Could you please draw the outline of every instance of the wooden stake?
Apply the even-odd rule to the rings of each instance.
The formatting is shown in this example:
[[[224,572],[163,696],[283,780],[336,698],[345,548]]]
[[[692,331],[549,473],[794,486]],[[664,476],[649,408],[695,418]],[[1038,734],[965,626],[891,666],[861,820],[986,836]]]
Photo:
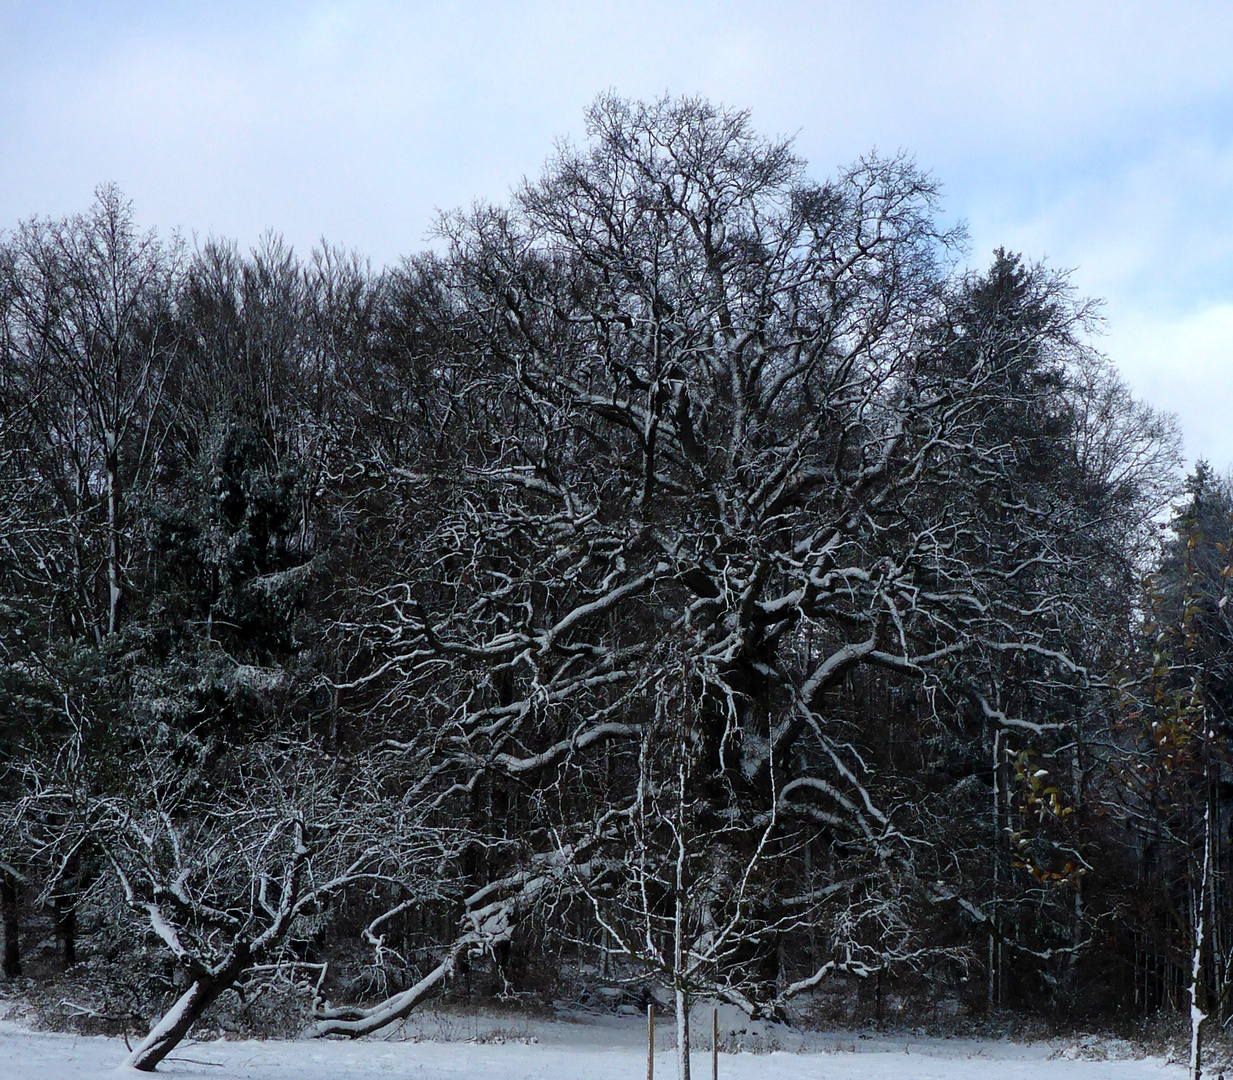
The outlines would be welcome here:
[[[714,1007],[712,1017],[712,1080],[718,1080],[718,1010]]]
[[[647,1070],[647,1080],[654,1080],[654,1005],[652,1001],[647,1007],[648,1045]]]

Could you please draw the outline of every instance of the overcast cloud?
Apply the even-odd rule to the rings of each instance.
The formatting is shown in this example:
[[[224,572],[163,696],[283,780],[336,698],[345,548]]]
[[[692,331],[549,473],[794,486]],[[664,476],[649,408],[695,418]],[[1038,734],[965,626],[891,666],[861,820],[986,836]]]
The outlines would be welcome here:
[[[556,138],[582,136],[582,109],[608,88],[630,96],[695,93],[747,109],[766,133],[791,133],[818,177],[870,149],[909,151],[945,183],[947,214],[969,221],[974,265],[1001,244],[1073,271],[1079,289],[1107,300],[1105,348],[1141,396],[1180,415],[1189,453],[1225,468],[1233,458],[1233,4],[1093,3],[525,3],[27,3],[0,1],[0,227],[32,215],[82,211],[98,182],[115,181],[134,201],[142,223],[252,242],[270,228],[304,249],[323,236],[386,263],[422,247],[436,209],[504,195],[521,176],[536,173]]]

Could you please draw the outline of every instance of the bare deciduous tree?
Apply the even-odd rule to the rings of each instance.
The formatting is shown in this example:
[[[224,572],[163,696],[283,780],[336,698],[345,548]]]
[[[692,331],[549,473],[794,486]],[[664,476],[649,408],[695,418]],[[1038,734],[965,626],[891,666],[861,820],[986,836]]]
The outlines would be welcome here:
[[[435,456],[383,475],[418,512],[399,578],[341,626],[356,659],[337,691],[378,715],[408,759],[429,761],[442,806],[480,791],[530,791],[522,858],[573,849],[593,830],[613,843],[607,871],[589,862],[586,889],[612,948],[673,978],[685,995],[704,986],[757,1010],[840,969],[867,971],[918,955],[910,935],[845,947],[795,978],[778,967],[777,941],[833,905],[837,928],[867,895],[889,913],[911,893],[929,894],[913,868],[926,843],[915,807],[895,775],[876,769],[870,733],[844,706],[845,689],[858,671],[904,690],[921,724],[971,704],[1009,729],[1044,730],[1008,712],[1012,685],[1075,694],[1087,677],[1073,637],[1076,576],[1103,556],[1083,530],[1115,519],[1111,488],[1139,500],[1137,469],[1152,480],[1164,431],[1131,425],[1121,432],[1089,416],[1079,437],[1069,394],[1094,363],[1081,340],[1092,315],[1058,279],[1003,255],[985,280],[951,276],[948,261],[960,238],[935,226],[936,186],[906,160],[866,159],[828,185],[809,182],[788,144],[757,139],[744,116],[690,100],[637,105],[605,97],[590,111],[590,146],[565,149],[507,210],[487,208],[443,221],[451,253],[428,288],[417,278],[414,348],[450,388]],[[621,929],[618,909],[669,937]],[[657,836],[654,861],[628,858]],[[705,884],[695,854],[713,864]]]

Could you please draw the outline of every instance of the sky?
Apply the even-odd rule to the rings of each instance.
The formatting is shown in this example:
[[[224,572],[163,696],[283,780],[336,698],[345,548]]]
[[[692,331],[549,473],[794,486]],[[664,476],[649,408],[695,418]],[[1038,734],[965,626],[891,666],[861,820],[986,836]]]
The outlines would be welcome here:
[[[998,245],[1071,272],[1078,291],[1104,300],[1105,331],[1097,342],[1141,398],[1179,416],[1189,459],[1204,456],[1220,471],[1233,466],[1233,4],[1170,2],[831,2],[688,3],[681,0],[467,3],[368,0],[126,3],[0,0],[0,230],[36,214],[56,217],[85,210],[98,184],[113,181],[134,201],[138,223],[195,237],[223,236],[250,246],[271,229],[304,251],[323,238],[387,264],[424,247],[437,212],[483,199],[501,201],[524,176],[536,176],[557,139],[583,140],[585,107],[602,91],[640,98],[693,93],[750,111],[754,125],[767,135],[790,135],[819,180],[868,151],[909,153],[944,185],[946,217],[968,222],[971,265],[983,266]]]

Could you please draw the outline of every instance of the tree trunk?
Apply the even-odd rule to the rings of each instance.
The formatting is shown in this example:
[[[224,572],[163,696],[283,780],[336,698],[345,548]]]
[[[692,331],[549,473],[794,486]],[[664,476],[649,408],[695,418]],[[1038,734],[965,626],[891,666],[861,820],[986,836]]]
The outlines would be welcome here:
[[[72,967],[76,962],[76,938],[77,934],[75,901],[70,897],[56,896],[54,903],[57,936],[60,941],[62,959],[65,969]]]
[[[148,1034],[132,1051],[124,1064],[138,1070],[151,1072],[174,1049],[204,1012],[234,981],[238,971],[229,977],[225,975],[216,978],[206,975],[199,976],[155,1025]]]
[[[686,890],[685,866],[686,832],[684,811],[686,803],[686,790],[685,769],[682,763],[678,768],[678,786],[676,811],[677,821],[677,847],[673,950],[673,968],[677,1030],[678,1080],[690,1080],[690,1038],[689,1019],[690,1003],[683,981],[685,969],[685,917],[684,902]]]
[[[5,876],[0,876],[0,908],[2,912],[4,935],[3,974],[10,979],[22,976],[18,936],[19,932],[19,907],[17,885]]]
[[[1079,958],[1086,939],[1085,916],[1084,876],[1076,875],[1072,882],[1073,894],[1072,901],[1073,919],[1071,931],[1071,950],[1066,958],[1064,972],[1060,981],[1058,997],[1062,1011],[1070,1011],[1075,1005],[1079,989]],[[1084,777],[1080,751],[1083,726],[1081,718],[1076,720],[1076,739],[1072,754],[1072,781],[1074,794],[1072,804],[1076,823],[1081,823],[1084,815]]]
[[[315,1036],[346,1035],[351,1038],[358,1038],[381,1029],[406,1017],[422,1001],[432,993],[452,974],[463,957],[461,950],[456,948],[451,954],[427,975],[413,986],[371,1008],[317,1010],[319,1018],[314,1030]]]
[[[108,636],[118,632],[121,595],[120,572],[120,490],[118,432],[107,431],[106,464],[108,532],[108,555],[107,564],[108,586]]]
[[[1208,803],[1205,812],[1203,837],[1204,849],[1203,866],[1200,884],[1194,895],[1194,948],[1191,968],[1190,995],[1191,1045],[1189,1068],[1189,1080],[1202,1080],[1202,1045],[1203,1025],[1208,1016],[1201,1008],[1199,1003],[1203,978],[1202,962],[1205,943],[1205,909],[1211,865],[1212,838],[1211,833],[1211,796],[1209,792]]]
[[[989,928],[987,974],[988,978],[987,993],[987,1014],[992,1015],[998,1003],[999,949],[997,929],[999,893],[1001,831],[1000,824],[1000,746],[1001,729],[995,728],[994,732],[992,756],[992,818],[991,869],[992,890],[989,908],[990,914]]]
[[[675,1004],[677,1027],[678,1080],[691,1080],[690,1063],[690,1003],[688,995],[684,989],[678,986],[675,992]]]
[[[152,1028],[148,1034],[132,1051],[124,1063],[127,1067],[150,1072],[174,1049],[204,1012],[220,995],[233,986],[235,982],[254,961],[248,943],[242,942],[236,945],[227,961],[213,971],[200,972],[195,975],[187,990]]]

